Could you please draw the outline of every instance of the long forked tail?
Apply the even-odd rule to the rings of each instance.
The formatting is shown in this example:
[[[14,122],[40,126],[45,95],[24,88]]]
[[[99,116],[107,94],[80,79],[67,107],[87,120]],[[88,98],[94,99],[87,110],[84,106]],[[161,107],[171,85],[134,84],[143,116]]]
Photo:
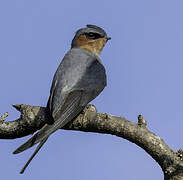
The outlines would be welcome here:
[[[30,158],[23,168],[20,173],[22,174],[31,161],[46,141],[50,135],[56,131],[58,129],[64,126],[65,125],[80,113],[84,107],[84,105],[82,105],[81,107],[80,102],[82,95],[80,91],[78,95],[78,93],[77,91],[72,94],[67,96],[67,99],[64,101],[66,101],[62,107],[62,112],[60,118],[57,119],[54,123],[55,124],[49,125],[47,124],[42,127],[37,133],[26,142],[13,152],[13,154],[16,154],[21,152],[33,146],[38,143],[40,143],[37,147],[35,151]]]
[[[31,161],[38,152],[42,146],[43,146],[46,141],[47,141],[48,137],[46,138],[41,141],[32,155],[26,163],[25,165],[20,172],[20,174],[23,174],[25,170],[30,163]]]

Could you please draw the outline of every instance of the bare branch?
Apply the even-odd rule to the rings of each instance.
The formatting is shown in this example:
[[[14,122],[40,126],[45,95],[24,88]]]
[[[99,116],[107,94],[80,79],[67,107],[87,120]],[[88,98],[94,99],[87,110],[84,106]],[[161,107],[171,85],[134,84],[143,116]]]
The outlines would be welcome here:
[[[8,117],[8,112],[4,113],[0,118],[0,122],[5,121],[6,117]]]
[[[183,180],[183,163],[182,158],[183,154],[183,150],[179,150],[178,152],[175,152],[171,149],[168,146],[160,137],[154,134],[147,129],[147,121],[139,114],[137,123],[133,123],[127,120],[123,117],[118,117],[114,116],[104,113],[97,113],[95,106],[89,105],[77,118],[65,126],[63,129],[72,130],[76,130],[88,132],[92,132],[108,134],[115,135],[122,138],[126,139],[144,149],[154,159],[155,159],[162,169],[164,173],[165,180]],[[3,120],[1,120],[0,125],[0,139],[10,139],[22,137],[33,133],[42,127],[45,123],[47,121],[45,113],[45,107],[33,106],[21,104],[22,105],[13,105],[21,114],[20,118],[14,121],[6,122]]]

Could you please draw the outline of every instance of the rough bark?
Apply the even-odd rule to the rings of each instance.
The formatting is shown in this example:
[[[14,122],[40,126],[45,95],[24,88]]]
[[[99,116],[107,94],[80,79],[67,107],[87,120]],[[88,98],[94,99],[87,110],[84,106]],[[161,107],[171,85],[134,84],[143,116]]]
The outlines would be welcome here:
[[[72,130],[76,130],[80,131],[101,133],[115,135],[122,138],[126,139],[144,149],[160,166],[164,174],[164,180],[183,180],[183,162],[182,158],[183,154],[183,150],[179,150],[178,152],[175,152],[171,149],[168,146],[161,138],[148,130],[146,126],[146,122],[140,114],[137,123],[133,123],[127,120],[123,117],[118,117],[114,116],[104,113],[97,113],[95,106],[89,105],[77,118],[65,126],[63,129]],[[22,113],[19,119],[13,121],[5,122],[5,120],[8,114],[6,112],[0,119],[0,139],[12,139],[22,137],[33,133],[42,127],[46,123],[45,108],[43,107],[26,105],[22,104],[13,106]]]

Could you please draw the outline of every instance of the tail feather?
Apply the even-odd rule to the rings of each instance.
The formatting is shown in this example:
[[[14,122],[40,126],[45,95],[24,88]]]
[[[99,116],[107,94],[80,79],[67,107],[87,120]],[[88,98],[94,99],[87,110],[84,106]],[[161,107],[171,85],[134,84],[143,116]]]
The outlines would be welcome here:
[[[13,154],[17,154],[22,152],[33,146],[38,143],[42,141],[38,141],[37,142],[38,137],[43,133],[45,128],[47,125],[46,125],[44,126],[43,126],[41,130],[32,137],[27,141],[19,147],[13,152]],[[43,142],[44,139],[42,139]]]
[[[38,143],[40,143],[37,147],[35,151],[27,162],[23,168],[20,173],[22,174],[25,170],[31,161],[43,145],[51,134],[55,132],[58,129],[64,126],[65,125],[80,113],[84,107],[80,105],[80,101],[82,97],[82,95],[80,91],[78,93],[77,91],[70,94],[68,95],[65,103],[62,105],[61,110],[61,115],[53,124],[49,125],[47,124],[40,129],[37,133],[26,142],[14,151],[13,154],[21,153],[23,151],[33,146]]]
[[[61,117],[57,119],[54,123],[55,124],[49,125],[47,124],[42,127],[35,135],[22,145],[13,152],[13,154],[17,154],[22,152],[27,149],[42,141],[58,129],[62,127],[75,117],[75,116],[79,114],[83,108],[82,106],[79,106],[80,100],[82,96],[80,91],[78,92],[76,91],[67,97],[66,101],[68,104],[62,106],[62,113]]]
[[[31,161],[38,152],[40,149],[44,144],[47,140],[49,138],[47,138],[41,141],[32,155],[26,163],[25,165],[20,172],[20,174],[23,174],[25,170],[30,163]]]

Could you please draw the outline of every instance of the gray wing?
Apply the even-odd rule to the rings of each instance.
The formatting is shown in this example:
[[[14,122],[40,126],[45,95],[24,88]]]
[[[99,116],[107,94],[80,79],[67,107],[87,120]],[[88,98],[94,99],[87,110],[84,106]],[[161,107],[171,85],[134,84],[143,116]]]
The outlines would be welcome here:
[[[47,106],[47,108],[54,119],[54,120],[58,119],[60,115],[61,114],[56,111],[60,110],[60,106],[61,106],[68,91],[78,90],[82,90],[90,92],[92,92],[91,96],[88,100],[88,103],[92,100],[103,90],[106,85],[106,79],[105,68],[95,56],[92,56],[85,51],[77,48],[73,49],[72,49],[67,53],[62,62],[59,66],[54,76],[49,99]]]

